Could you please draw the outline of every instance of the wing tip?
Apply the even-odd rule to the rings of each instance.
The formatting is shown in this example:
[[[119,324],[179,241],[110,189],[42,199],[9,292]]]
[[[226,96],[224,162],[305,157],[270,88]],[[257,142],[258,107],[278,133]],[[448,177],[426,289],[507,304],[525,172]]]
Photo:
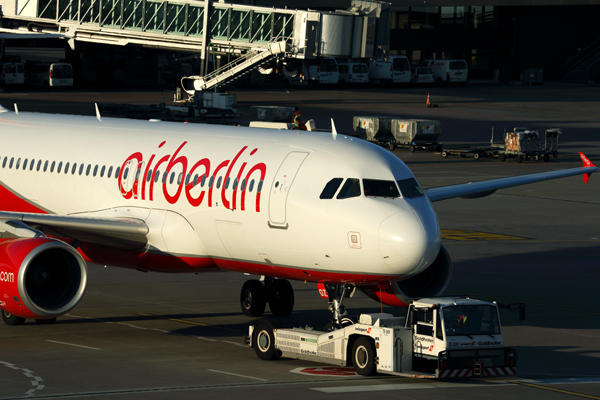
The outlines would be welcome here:
[[[579,154],[585,168],[590,167],[595,167],[598,171],[598,169],[591,161],[583,152],[579,152]],[[588,182],[592,172],[591,172],[584,174],[584,183]]]

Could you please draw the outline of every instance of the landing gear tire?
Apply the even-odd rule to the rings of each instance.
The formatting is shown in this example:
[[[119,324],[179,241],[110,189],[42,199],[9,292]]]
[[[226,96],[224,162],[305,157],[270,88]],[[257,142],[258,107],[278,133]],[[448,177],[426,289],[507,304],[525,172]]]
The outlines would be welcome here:
[[[244,283],[241,291],[240,302],[242,311],[246,316],[255,317],[261,316],[264,312],[266,306],[267,296],[266,288],[264,286],[259,280],[249,280]]]
[[[256,325],[253,331],[252,341],[255,352],[260,359],[265,360],[272,360],[277,359],[281,356],[281,352],[275,348],[275,342],[273,329],[275,328],[271,322],[266,320],[262,320]]]
[[[292,313],[294,305],[294,293],[291,284],[286,279],[277,279],[272,282],[269,292],[269,306],[272,313],[276,316],[285,317],[283,316],[288,316]]]
[[[25,318],[16,316],[4,310],[2,310],[2,317],[5,323],[5,324],[15,326],[19,325],[23,325],[25,321]]]
[[[361,375],[366,376],[374,375],[376,371],[375,358],[375,349],[372,339],[365,337],[360,337],[356,339],[352,348],[352,361],[356,372]]]
[[[44,325],[50,325],[55,323],[56,322],[56,318],[50,318],[48,319],[37,319],[35,320],[37,324]]]

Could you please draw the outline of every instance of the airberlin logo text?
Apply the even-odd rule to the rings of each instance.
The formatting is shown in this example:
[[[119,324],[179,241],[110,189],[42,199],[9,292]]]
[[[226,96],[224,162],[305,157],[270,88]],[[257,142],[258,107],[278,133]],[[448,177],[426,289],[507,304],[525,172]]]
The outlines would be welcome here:
[[[14,274],[12,273],[1,271],[0,272],[0,282],[5,282],[14,283]]]
[[[122,164],[119,174],[118,181],[119,190],[125,199],[137,199],[154,201],[155,196],[162,195],[171,205],[181,201],[186,201],[196,208],[204,203],[210,208],[220,201],[223,207],[234,210],[239,209],[244,211],[246,207],[246,197],[256,186],[255,197],[255,206],[256,212],[260,212],[260,189],[265,178],[267,166],[262,162],[254,163],[253,156],[258,152],[257,147],[249,152],[247,146],[242,147],[235,155],[232,160],[216,161],[207,157],[194,161],[189,160],[186,155],[180,155],[188,142],[183,142],[173,153],[160,156],[153,154],[146,160],[141,152],[132,153]],[[158,149],[162,148],[166,142],[159,143]]]

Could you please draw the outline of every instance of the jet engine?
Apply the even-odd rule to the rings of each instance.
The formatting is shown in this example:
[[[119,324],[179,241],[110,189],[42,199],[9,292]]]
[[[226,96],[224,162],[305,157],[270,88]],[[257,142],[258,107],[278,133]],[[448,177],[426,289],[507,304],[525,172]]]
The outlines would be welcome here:
[[[358,286],[366,295],[377,301],[389,306],[400,307],[408,307],[413,298],[420,298],[440,296],[446,289],[450,281],[452,269],[452,264],[450,256],[444,245],[442,245],[439,254],[431,265],[425,270],[416,275],[403,280],[399,281],[376,285],[362,286]]]
[[[33,238],[10,239],[0,243],[0,307],[6,312],[16,316],[25,318],[46,319],[55,318],[66,313],[76,306],[83,296],[86,287],[87,277],[87,269],[85,261],[75,249],[62,241],[45,237]]]

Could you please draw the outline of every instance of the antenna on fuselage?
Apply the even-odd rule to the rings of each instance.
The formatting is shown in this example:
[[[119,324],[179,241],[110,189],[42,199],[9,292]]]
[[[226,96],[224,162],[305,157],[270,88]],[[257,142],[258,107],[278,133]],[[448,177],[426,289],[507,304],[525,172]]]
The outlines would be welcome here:
[[[101,117],[99,109],[97,103],[95,103],[96,116],[99,122],[100,121],[101,123]]]
[[[17,116],[19,113],[18,107],[16,103],[14,103],[14,111]]]
[[[337,134],[337,130],[336,130],[333,118],[331,118],[332,135],[333,139],[336,140]]]

